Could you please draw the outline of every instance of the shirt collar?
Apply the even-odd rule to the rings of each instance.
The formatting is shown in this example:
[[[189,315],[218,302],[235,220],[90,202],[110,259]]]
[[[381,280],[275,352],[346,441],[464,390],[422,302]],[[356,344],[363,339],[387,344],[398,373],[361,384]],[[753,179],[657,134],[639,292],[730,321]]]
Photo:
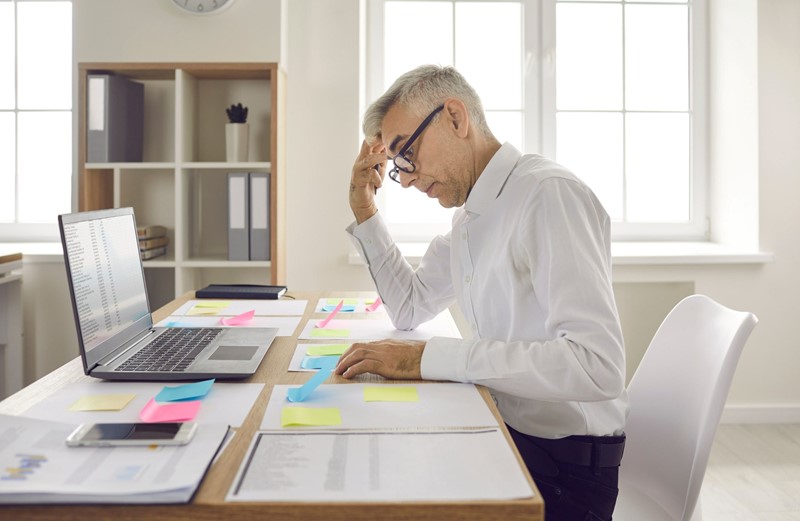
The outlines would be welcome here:
[[[473,187],[464,206],[467,213],[479,215],[489,209],[493,202],[498,196],[521,156],[521,152],[512,145],[506,141],[494,155],[486,166]]]

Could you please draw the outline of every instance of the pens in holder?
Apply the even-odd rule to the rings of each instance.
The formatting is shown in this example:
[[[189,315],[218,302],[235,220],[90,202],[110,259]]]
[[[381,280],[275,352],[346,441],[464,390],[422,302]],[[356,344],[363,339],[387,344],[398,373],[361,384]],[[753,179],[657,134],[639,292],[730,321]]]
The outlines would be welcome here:
[[[325,328],[328,324],[342,308],[344,304],[344,300],[342,299],[330,314],[324,319],[318,322],[314,327],[321,328]]]

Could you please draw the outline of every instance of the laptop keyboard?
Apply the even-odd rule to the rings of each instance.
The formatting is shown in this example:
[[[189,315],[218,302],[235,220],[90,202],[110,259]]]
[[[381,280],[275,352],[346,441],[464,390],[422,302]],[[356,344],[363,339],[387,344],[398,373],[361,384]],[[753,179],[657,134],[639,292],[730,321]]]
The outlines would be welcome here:
[[[219,335],[222,329],[216,328],[168,328],[153,341],[114,370],[116,371],[147,372],[184,372],[199,353]]]

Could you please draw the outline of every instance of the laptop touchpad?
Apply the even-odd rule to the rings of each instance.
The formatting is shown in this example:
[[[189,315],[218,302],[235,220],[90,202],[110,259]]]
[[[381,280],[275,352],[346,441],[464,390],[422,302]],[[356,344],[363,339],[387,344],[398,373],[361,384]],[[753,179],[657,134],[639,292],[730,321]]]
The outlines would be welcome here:
[[[209,358],[209,360],[228,360],[243,361],[252,359],[258,349],[258,346],[232,346],[220,345]]]

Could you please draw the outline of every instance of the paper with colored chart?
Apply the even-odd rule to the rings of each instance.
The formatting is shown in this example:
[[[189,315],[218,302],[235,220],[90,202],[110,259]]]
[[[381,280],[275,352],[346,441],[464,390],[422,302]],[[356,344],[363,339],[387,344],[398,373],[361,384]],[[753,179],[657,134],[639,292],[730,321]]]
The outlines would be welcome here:
[[[397,502],[420,501],[428,502],[506,500],[532,497],[534,493],[522,468],[503,433],[497,426],[483,429],[422,432],[412,430],[352,431],[285,429],[279,432],[271,431],[257,432],[227,495],[226,501],[275,502]]]
[[[220,324],[220,316],[185,316],[171,315],[156,324],[156,327],[247,327],[278,328],[277,336],[293,336],[295,332],[300,324],[302,317],[286,317],[282,316],[274,317],[260,316],[256,315],[253,319],[244,324],[236,326],[228,326]]]
[[[94,379],[67,384],[20,414],[24,416],[73,424],[112,422],[139,422],[139,413],[149,400],[157,396],[166,387],[180,386],[180,382],[111,382]],[[203,404],[194,421],[205,423],[219,422],[234,427],[241,426],[264,388],[264,384],[238,382],[232,383],[216,382],[202,399]],[[116,411],[105,411],[93,410],[73,411],[68,409],[81,398],[105,394],[126,394],[135,396],[123,409]]]
[[[341,411],[343,428],[349,429],[422,427],[427,428],[450,428],[495,426],[499,423],[474,385],[458,383],[417,383],[410,385],[401,383],[381,384],[350,383],[346,384],[323,384],[316,388],[303,405],[317,407],[338,407]],[[295,386],[275,385],[265,411],[260,429],[282,429],[281,412],[283,408],[292,404],[287,398],[287,391]],[[419,401],[365,401],[365,388],[390,386],[415,387]]]
[[[292,372],[315,371],[318,369],[311,367],[315,364],[311,360],[327,356],[332,356],[338,358],[344,351],[350,347],[350,343],[326,344],[317,344],[299,343],[296,347],[288,367],[288,371]]]
[[[230,300],[198,299],[192,299],[180,306],[172,315],[179,316],[235,316],[250,310],[255,310],[255,316],[304,316],[308,302],[307,300],[292,300],[288,299],[278,300],[260,300],[256,299]]]
[[[386,316],[360,320],[356,319],[334,318],[324,328],[314,327],[317,321],[312,319],[307,322],[298,338],[302,340],[332,340],[367,341],[385,339],[426,340],[435,336],[461,338],[459,331],[449,312],[445,312],[411,331],[397,330]]]
[[[344,314],[379,313],[385,312],[379,297],[367,298],[359,298],[331,297],[329,298],[323,298],[319,299],[314,310],[316,314],[329,313],[337,306],[340,301],[343,301],[343,305],[339,313]]]

